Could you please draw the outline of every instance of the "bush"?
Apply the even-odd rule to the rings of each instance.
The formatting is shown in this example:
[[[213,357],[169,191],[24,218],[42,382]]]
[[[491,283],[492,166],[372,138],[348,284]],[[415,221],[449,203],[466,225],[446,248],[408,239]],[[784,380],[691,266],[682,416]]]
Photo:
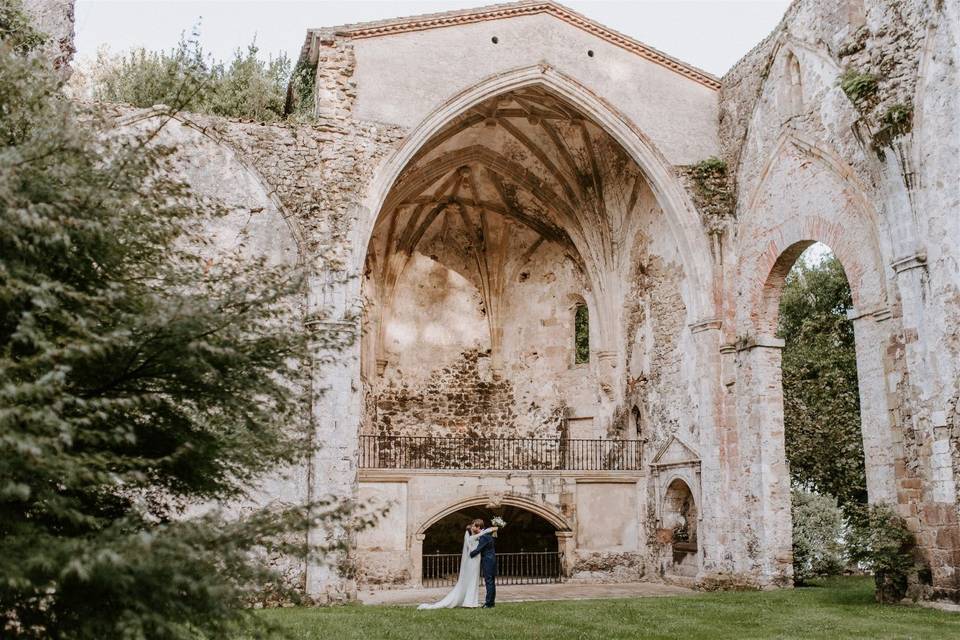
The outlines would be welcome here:
[[[911,579],[916,577],[918,572],[914,559],[915,541],[905,522],[890,505],[878,504],[864,509],[859,517],[853,518],[853,528],[849,546],[850,558],[874,574],[877,600],[883,603],[897,603],[906,596]]]
[[[792,490],[793,552],[794,580],[798,586],[813,578],[840,574],[844,567],[844,555],[843,540],[846,532],[844,518],[835,498],[811,492],[797,487]]]
[[[229,65],[210,60],[194,36],[189,40],[181,39],[177,47],[168,52],[150,52],[140,48],[117,58],[100,53],[90,76],[90,94],[95,100],[145,107],[162,104],[173,108],[228,117],[246,118],[261,121],[275,121],[283,118],[291,66],[289,59],[285,56],[265,61],[258,57],[259,50],[254,42],[244,51],[238,49]]]

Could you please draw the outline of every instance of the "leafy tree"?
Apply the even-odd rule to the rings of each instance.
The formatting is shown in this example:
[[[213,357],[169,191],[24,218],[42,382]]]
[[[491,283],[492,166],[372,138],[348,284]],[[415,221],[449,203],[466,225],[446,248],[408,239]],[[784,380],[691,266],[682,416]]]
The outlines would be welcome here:
[[[781,301],[779,335],[786,340],[782,359],[786,450],[793,481],[802,486],[810,487],[820,494],[834,496],[847,513],[867,501],[853,327],[845,312],[852,307],[851,292],[842,267],[836,258],[830,255],[816,265],[808,265],[801,259],[789,273]]]
[[[121,56],[99,55],[89,78],[91,97],[100,101],[123,103],[141,107],[163,104],[201,113],[266,121],[283,119],[287,92],[287,84],[291,74],[291,63],[285,55],[265,61],[258,57],[259,51],[254,41],[243,51],[238,49],[229,65],[212,60],[203,50],[196,33],[189,40],[182,38],[176,47],[168,52],[153,52],[140,48]]]
[[[873,573],[875,582],[877,600],[882,603],[897,603],[907,595],[911,582],[925,581],[929,585],[929,575],[916,564],[914,558],[916,543],[903,518],[897,514],[892,506],[885,504],[877,504],[861,510],[859,517],[853,518],[853,532],[849,547],[851,559],[860,564]]]
[[[792,491],[793,553],[794,579],[797,584],[802,584],[813,578],[840,574],[844,567],[844,547],[843,543],[846,528],[842,511],[838,507],[836,499],[794,487]]]
[[[264,473],[302,460],[311,449],[294,416],[302,414],[300,355],[305,352],[301,326],[289,316],[287,300],[301,291],[300,275],[227,255],[212,265],[198,256],[197,220],[223,212],[171,177],[171,150],[156,144],[154,132],[129,138],[103,131],[95,113],[80,114],[60,93],[56,76],[37,57],[23,56],[23,39],[0,43],[0,343],[0,637],[15,639],[185,639],[230,637],[252,618],[244,606],[267,587],[284,597],[293,594],[270,566],[280,557],[323,554],[327,549],[307,547],[306,531],[342,524],[348,506],[326,503],[258,510],[241,519],[227,519],[215,508],[198,517],[185,517],[184,504],[220,504],[242,496]]]

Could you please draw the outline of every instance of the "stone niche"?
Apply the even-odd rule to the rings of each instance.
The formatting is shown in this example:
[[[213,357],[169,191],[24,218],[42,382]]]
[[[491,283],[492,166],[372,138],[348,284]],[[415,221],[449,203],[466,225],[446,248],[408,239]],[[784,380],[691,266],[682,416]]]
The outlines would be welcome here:
[[[693,579],[698,574],[700,564],[699,539],[698,532],[701,521],[700,508],[700,459],[697,451],[676,436],[672,436],[659,450],[650,465],[651,482],[654,490],[656,545],[659,568],[661,574]]]

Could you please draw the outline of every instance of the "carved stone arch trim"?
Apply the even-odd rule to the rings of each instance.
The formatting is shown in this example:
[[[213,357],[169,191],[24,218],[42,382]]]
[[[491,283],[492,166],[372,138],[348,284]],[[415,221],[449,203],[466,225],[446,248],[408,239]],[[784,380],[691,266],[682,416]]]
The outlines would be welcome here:
[[[805,55],[813,55],[832,69],[837,77],[843,71],[824,47],[817,47],[781,31],[767,59],[767,71],[779,64],[781,55],[792,54],[801,64],[801,75],[803,75],[802,56],[797,55],[797,51],[803,51]],[[744,135],[742,142],[744,143],[749,135],[750,128],[755,121],[757,112],[763,103],[762,99],[766,92],[770,77],[769,73],[762,78],[756,99],[753,103],[748,121],[751,123]],[[739,178],[739,171],[743,163],[743,154],[738,154],[737,166],[730,168]],[[808,82],[807,87],[808,96],[812,90]],[[788,131],[782,135],[789,135]],[[738,179],[741,184],[743,181]]]
[[[361,207],[367,218],[356,227],[354,269],[359,271],[375,224],[390,191],[411,159],[426,144],[452,120],[476,105],[494,96],[525,87],[540,86],[556,94],[581,110],[621,145],[642,170],[659,204],[663,209],[691,282],[688,312],[691,318],[715,317],[717,290],[709,242],[697,212],[669,162],[650,140],[627,118],[614,107],[575,80],[545,64],[507,70],[494,75],[448,99],[423,120],[410,134],[396,151],[376,170]]]
[[[165,118],[164,126],[172,120],[177,122],[184,126],[193,130],[214,143],[228,149],[237,161],[254,180],[263,187],[269,199],[277,209],[287,225],[297,246],[297,261],[299,266],[303,266],[306,260],[307,245],[304,233],[297,218],[287,210],[278,196],[275,187],[271,185],[233,142],[223,137],[217,135],[209,128],[179,113],[172,114],[165,109],[149,108],[122,117],[117,120],[118,126],[130,126],[154,118]]]
[[[449,515],[466,508],[487,505],[494,499],[498,500],[499,504],[520,508],[535,514],[547,521],[559,531],[573,531],[571,525],[563,516],[547,505],[530,499],[514,495],[491,496],[487,495],[479,495],[459,500],[447,506],[425,519],[415,532],[416,535],[424,534],[431,526]]]
[[[746,305],[753,327],[738,327],[739,331],[752,330],[761,335],[772,335],[775,329],[777,292],[773,291],[797,258],[812,242],[823,242],[831,248],[844,268],[851,288],[854,306],[862,311],[886,307],[888,300],[884,265],[881,255],[878,215],[853,170],[829,149],[790,133],[784,133],[764,166],[757,185],[749,196],[748,204],[739,224],[741,237],[753,237],[751,245],[755,250],[744,252],[741,247],[738,268],[738,293],[747,295]],[[758,201],[788,145],[793,145],[810,156],[817,165],[828,171],[851,196],[850,201],[860,215],[842,221],[811,212],[766,229],[759,225],[764,208]],[[853,245],[849,239],[857,233],[869,239],[870,246]]]

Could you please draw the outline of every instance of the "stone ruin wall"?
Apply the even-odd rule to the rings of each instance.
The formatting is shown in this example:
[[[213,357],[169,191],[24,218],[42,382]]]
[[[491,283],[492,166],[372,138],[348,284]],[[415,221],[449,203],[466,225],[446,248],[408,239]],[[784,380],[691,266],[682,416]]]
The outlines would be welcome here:
[[[48,35],[48,40],[42,49],[42,54],[50,60],[55,68],[59,70],[62,77],[67,78],[71,72],[69,65],[75,52],[74,37],[74,0],[23,0],[22,5],[34,23],[35,28],[40,32]]]
[[[960,381],[960,355],[956,327],[960,325],[960,280],[956,242],[960,237],[958,179],[958,3],[926,1],[799,0],[792,5],[776,30],[723,77],[719,128],[731,185],[737,192],[736,218],[725,225],[727,299],[739,301],[726,317],[728,343],[756,331],[758,316],[744,316],[750,305],[742,293],[759,286],[776,253],[802,234],[830,245],[843,263],[855,295],[858,355],[865,426],[889,424],[891,443],[869,432],[864,434],[872,501],[896,501],[921,544],[923,559],[933,572],[933,586],[919,588],[926,596],[960,598],[960,542],[957,538],[957,433],[952,423]],[[876,86],[862,95],[846,96],[840,85],[843,72],[872,75]],[[893,122],[891,116],[907,110],[907,122]],[[739,352],[740,367],[751,361],[748,352]],[[789,546],[789,538],[773,545]],[[799,84],[791,65],[799,69]]]
[[[785,221],[761,217],[773,198],[822,215],[819,239],[854,256],[843,264],[854,285],[862,285],[870,301],[885,300],[889,315],[872,307],[857,336],[880,344],[878,385],[860,391],[864,401],[880,407],[893,428],[898,456],[892,471],[896,497],[918,538],[936,583],[924,595],[957,599],[960,588],[960,544],[955,479],[960,476],[960,282],[956,266],[960,201],[957,184],[958,133],[957,81],[958,9],[955,1],[797,0],[778,28],[723,77],[718,127],[729,181],[705,192],[690,180],[689,168],[679,167],[712,239],[715,262],[723,266],[724,341],[728,346],[721,375],[726,392],[721,413],[736,432],[720,441],[717,455],[728,461],[717,484],[705,485],[705,517],[710,517],[710,503],[726,496],[725,517],[712,520],[725,554],[704,560],[722,571],[705,576],[703,585],[736,584],[739,576],[777,573],[757,555],[783,547],[782,530],[754,518],[763,494],[736,478],[751,465],[749,448],[738,449],[737,438],[757,437],[737,414],[753,383],[735,371],[758,364],[750,351],[737,351],[737,341],[755,331],[754,318],[733,312],[746,301],[740,293],[760,284],[744,268],[755,266],[773,232],[791,233]],[[355,252],[356,231],[372,213],[359,210],[373,171],[408,133],[406,128],[354,119],[352,111],[356,94],[351,43],[330,41],[317,71],[317,121],[308,124],[243,122],[198,115],[184,116],[186,127],[230,151],[261,178],[266,192],[254,198],[275,207],[292,225],[301,261],[317,274],[339,269]],[[690,354],[694,352],[682,313],[681,274],[669,252],[637,250],[623,317],[625,386],[614,427],[621,428],[634,403],[642,410],[645,425],[672,425],[649,436],[658,443],[676,429],[698,436],[684,406],[697,398]],[[337,381],[336,373],[315,375],[314,385],[331,400],[312,408],[312,423],[326,450],[310,463],[331,471],[329,483],[300,470],[265,492],[291,497],[314,491],[349,494],[355,485],[352,437],[329,426],[360,408],[348,381]],[[484,380],[482,339],[437,370],[436,385],[450,389]],[[53,31],[63,57],[72,27],[72,2],[27,3],[43,20],[54,15]],[[854,104],[837,86],[845,68],[877,76],[874,96]],[[797,192],[789,173],[802,167],[812,181],[837,182],[837,166],[845,181],[829,198]],[[348,581],[329,586],[330,572],[292,572],[313,594],[329,588],[331,597],[344,597],[352,590]],[[519,415],[513,383],[506,380],[488,394],[504,417]],[[317,281],[305,306],[307,318],[321,318],[331,299],[324,284]],[[893,105],[912,106],[910,126],[892,129],[883,119]],[[798,104],[786,53],[798,59],[802,83]],[[344,298],[335,298],[334,318],[350,313]],[[872,270],[881,272],[880,284],[861,278]],[[338,415],[325,413],[342,398]],[[783,146],[784,135],[801,142]],[[460,399],[447,396],[447,408]],[[117,107],[118,117],[131,113]]]

